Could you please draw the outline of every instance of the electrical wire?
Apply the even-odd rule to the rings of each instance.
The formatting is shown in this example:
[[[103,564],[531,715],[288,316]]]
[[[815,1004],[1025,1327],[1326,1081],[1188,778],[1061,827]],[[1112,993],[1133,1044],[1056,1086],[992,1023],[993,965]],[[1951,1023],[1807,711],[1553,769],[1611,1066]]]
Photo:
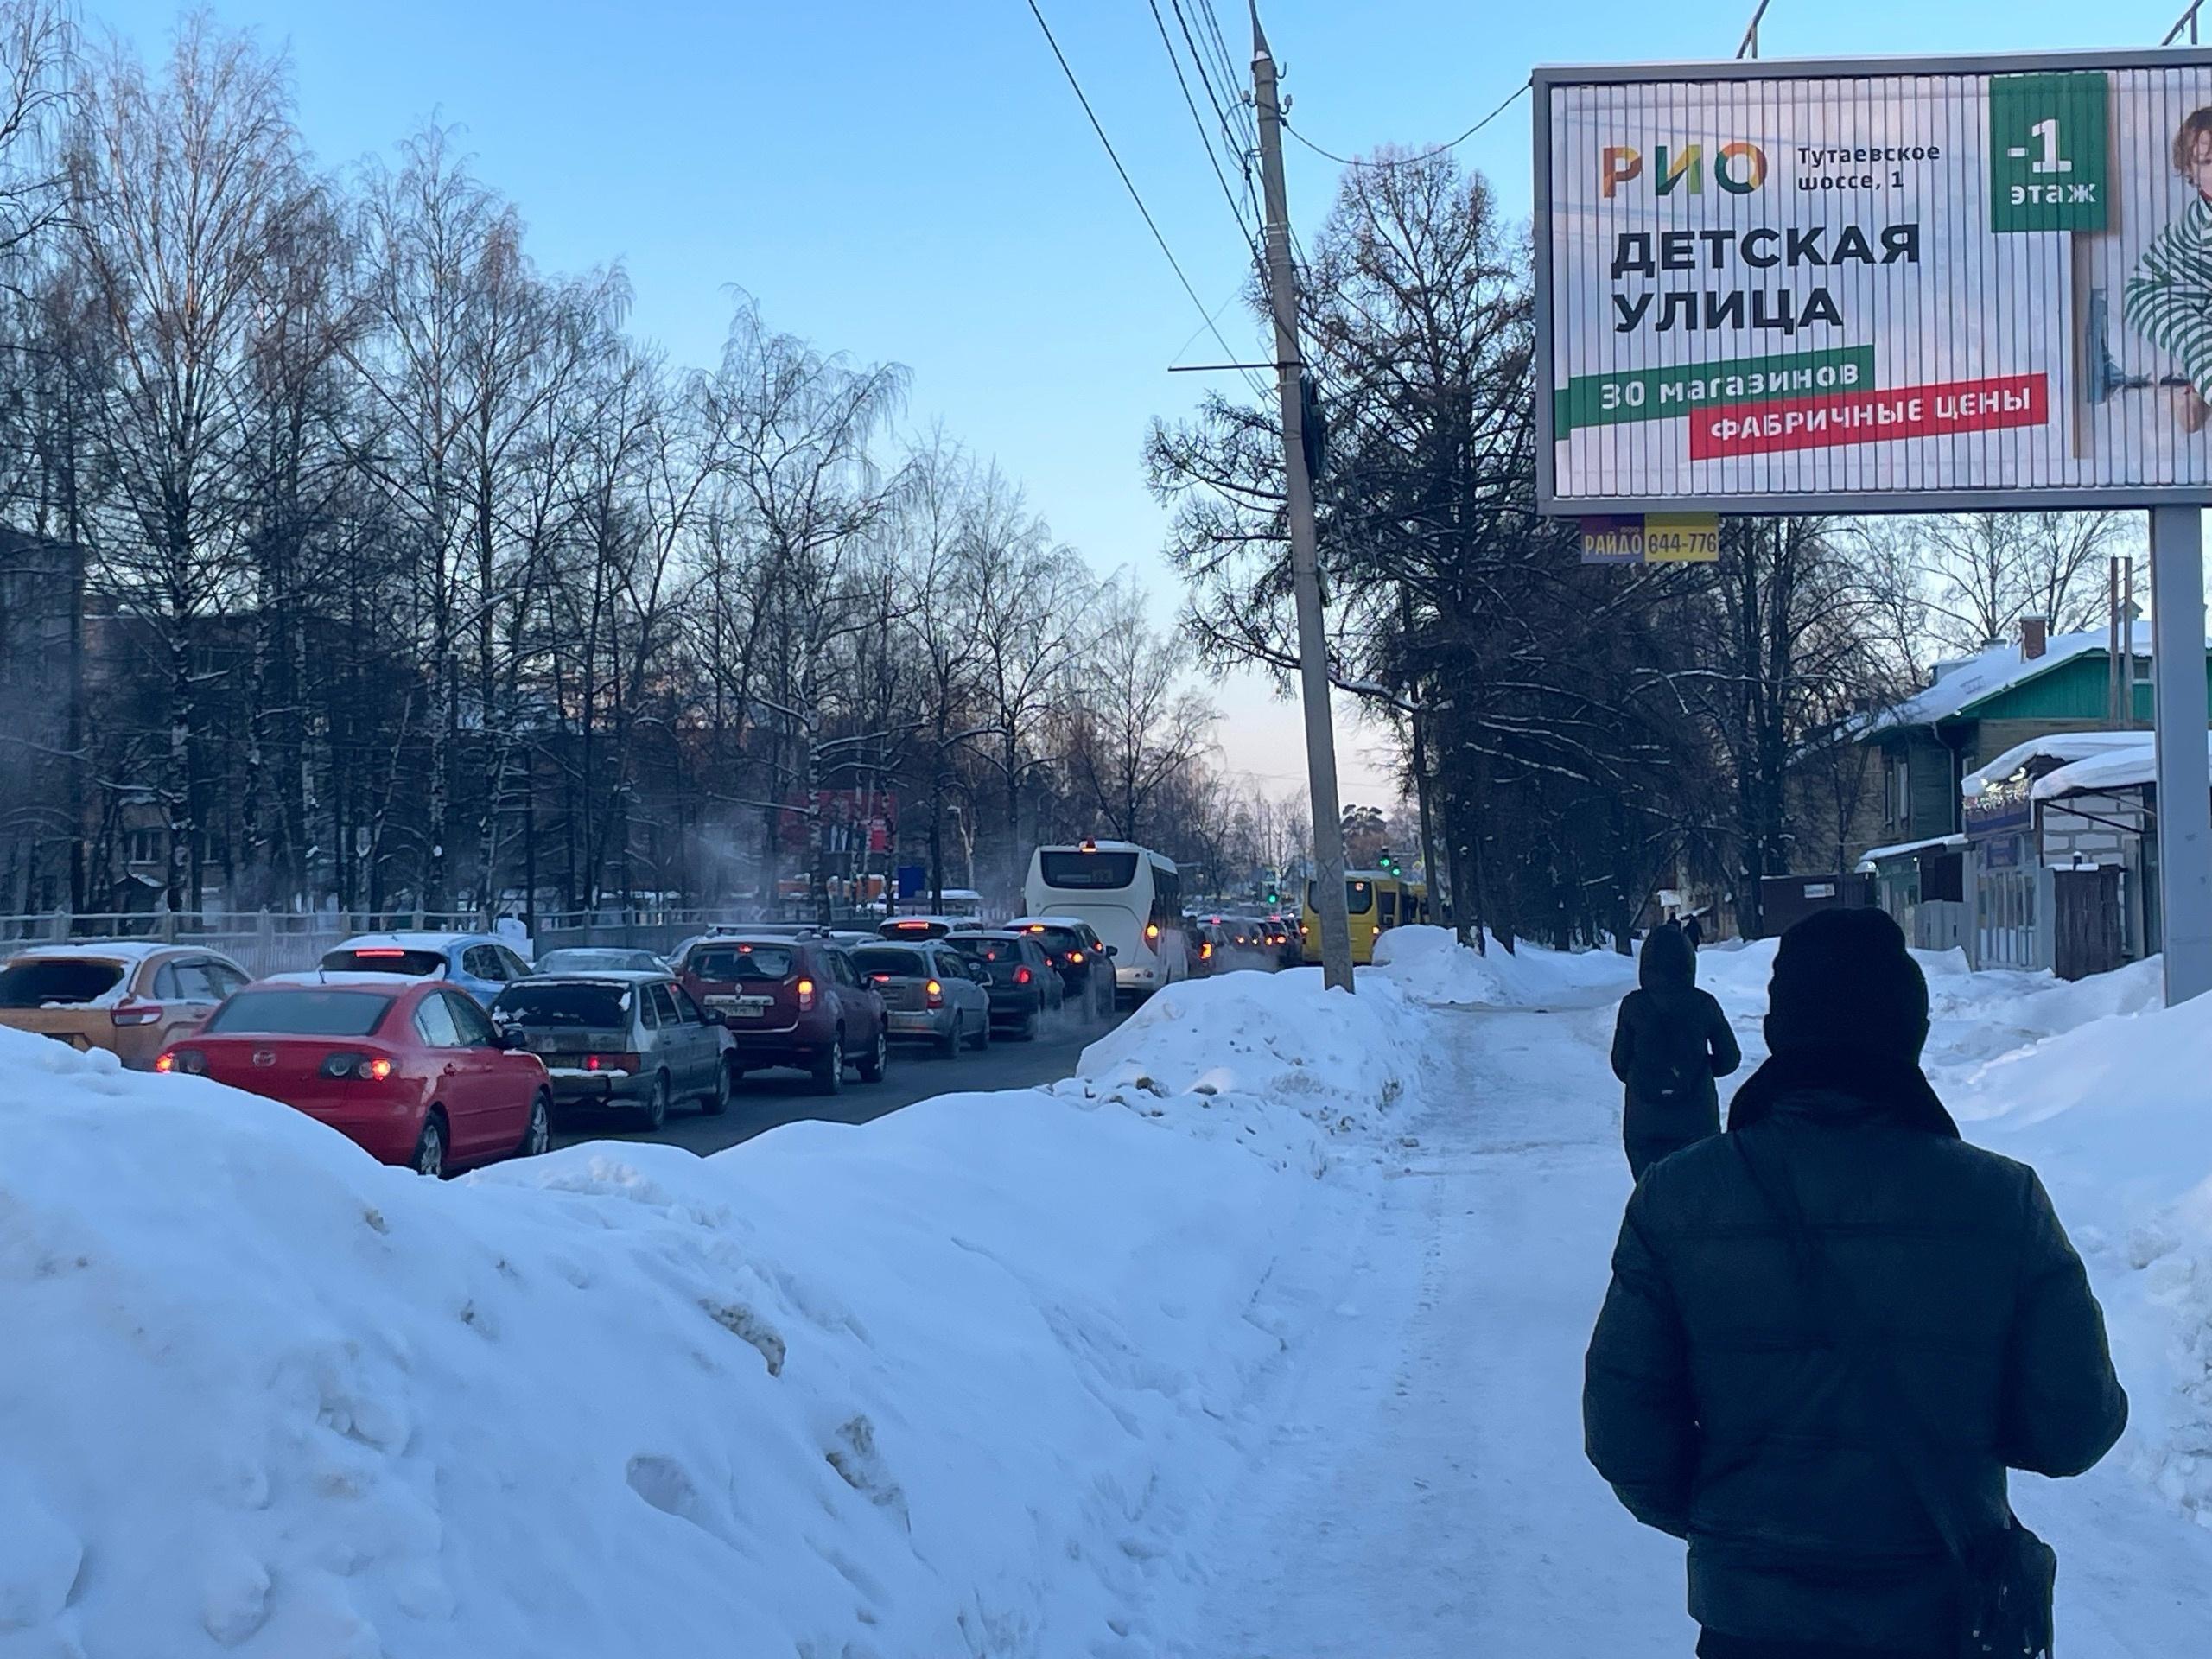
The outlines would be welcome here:
[[[1205,152],[1249,251],[1253,251],[1253,228],[1248,225],[1234,191],[1230,188],[1183,69],[1181,59],[1166,29],[1157,0],[1147,0]],[[1209,101],[1214,101],[1211,86],[1206,88]],[[1220,114],[1218,102],[1214,103],[1217,115]],[[1204,67],[1200,64],[1200,76],[1204,80]]]
[[[1322,147],[1293,127],[1286,117],[1281,124],[1308,149],[1341,166],[1373,168],[1384,168],[1420,162],[1447,152],[1475,135],[1508,111],[1530,87],[1533,82],[1524,81],[1492,111],[1452,140],[1414,155],[1382,161],[1369,161],[1343,156]]]
[[[1234,360],[1238,353],[1223,334],[1176,257],[1119,156],[1036,1],[1027,2],[1058,62],[1130,197],[1182,287],[1230,359]],[[1264,395],[1264,388],[1251,371],[1243,372],[1255,396]]]
[[[1217,90],[1208,67],[1208,54],[1205,48],[1209,40],[1219,43],[1218,22],[1208,0],[1192,0],[1192,4],[1202,7],[1204,21],[1211,27],[1194,29],[1183,0],[1169,0],[1229,154],[1242,176],[1255,236],[1264,225],[1265,214],[1253,168],[1259,147],[1256,124],[1238,92],[1233,67],[1220,63],[1222,78]],[[1239,119],[1232,120],[1229,110],[1233,109]]]

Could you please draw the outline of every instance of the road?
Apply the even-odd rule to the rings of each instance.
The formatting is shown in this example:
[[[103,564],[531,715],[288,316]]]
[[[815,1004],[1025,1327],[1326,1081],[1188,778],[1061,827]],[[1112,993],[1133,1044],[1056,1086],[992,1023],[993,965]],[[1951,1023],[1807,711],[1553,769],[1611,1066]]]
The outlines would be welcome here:
[[[556,1147],[596,1139],[651,1140],[708,1154],[789,1122],[809,1120],[862,1124],[930,1096],[958,1090],[1018,1089],[1052,1082],[1072,1074],[1083,1048],[1127,1016],[1117,1013],[1110,1020],[1083,1022],[1070,1019],[1047,1025],[1036,1040],[995,1039],[988,1051],[945,1060],[919,1048],[894,1046],[887,1076],[877,1084],[849,1080],[842,1095],[817,1095],[804,1073],[792,1070],[748,1075],[737,1090],[727,1113],[715,1118],[686,1107],[672,1112],[659,1134],[630,1127],[621,1114],[609,1111],[564,1116],[556,1125]]]

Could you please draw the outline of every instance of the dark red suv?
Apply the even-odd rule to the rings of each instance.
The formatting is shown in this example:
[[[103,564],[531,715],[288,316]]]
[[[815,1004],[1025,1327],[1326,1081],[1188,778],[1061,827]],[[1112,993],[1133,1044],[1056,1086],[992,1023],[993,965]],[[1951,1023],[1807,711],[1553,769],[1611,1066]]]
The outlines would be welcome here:
[[[887,1061],[886,1008],[881,995],[859,980],[842,949],[818,939],[741,933],[701,939],[691,944],[677,966],[683,985],[698,1002],[721,1016],[734,1039],[730,1061],[734,1077],[767,1067],[791,1066],[810,1071],[821,1093],[842,1090],[847,1065],[855,1065],[862,1080],[872,1083],[883,1077]]]

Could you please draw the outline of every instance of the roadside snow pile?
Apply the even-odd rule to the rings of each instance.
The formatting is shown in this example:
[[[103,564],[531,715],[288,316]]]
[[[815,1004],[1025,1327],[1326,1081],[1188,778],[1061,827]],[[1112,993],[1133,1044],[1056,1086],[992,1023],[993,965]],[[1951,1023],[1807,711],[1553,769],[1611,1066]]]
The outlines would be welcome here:
[[[1427,1046],[1421,1011],[1393,985],[1364,981],[1357,997],[1325,992],[1319,968],[1276,973],[1240,972],[1170,985],[1084,1052],[1078,1076],[1054,1086],[1059,1096],[1115,1100],[1154,1117],[1170,1116],[1203,1135],[1227,1122],[1268,1150],[1317,1168],[1323,1147],[1280,1121],[1285,1107],[1333,1136],[1379,1135],[1394,1108],[1418,1091],[1420,1058]]]
[[[1606,950],[1559,951],[1520,940],[1512,952],[1487,934],[1485,952],[1460,944],[1451,929],[1413,925],[1388,930],[1376,940],[1375,968],[1360,975],[1362,987],[1378,981],[1395,986],[1409,998],[1429,1004],[1527,1007],[1589,1001],[1593,996],[1620,996],[1637,983],[1634,960]]]
[[[441,1186],[378,1165],[305,1116],[200,1080],[137,1076],[42,1039],[0,1030],[0,1653],[415,1659],[733,1653],[865,1659],[958,1654],[1136,1659],[1166,1645],[1144,1609],[1198,1572],[1189,1551],[1229,1479],[1268,1379],[1325,1306],[1272,1277],[1280,1258],[1317,1236],[1356,1240],[1371,1211],[1381,1157],[1329,1133],[1379,1124],[1389,1095],[1414,1092],[1414,1010],[1391,995],[1343,998],[1296,976],[1179,987],[1091,1052],[1088,1087],[942,1096],[865,1127],[797,1124],[705,1160],[660,1145],[596,1143]]]
[[[1971,1139],[2036,1166],[2088,1265],[2108,1316],[2117,1359],[2133,1401],[2128,1443],[2140,1472],[2202,1523],[2212,1528],[2212,1027],[2201,1003],[2096,1017],[2039,1043],[1974,1065],[1931,1065],[1931,1077]],[[2086,981],[2066,988],[2083,1005],[2135,999],[2142,988]],[[2047,990],[2024,1000],[2042,1014],[2065,1002]],[[2000,1022],[2015,1020],[2015,1010],[2001,1005],[1993,1011]],[[2155,1001],[2157,962],[2146,967]]]

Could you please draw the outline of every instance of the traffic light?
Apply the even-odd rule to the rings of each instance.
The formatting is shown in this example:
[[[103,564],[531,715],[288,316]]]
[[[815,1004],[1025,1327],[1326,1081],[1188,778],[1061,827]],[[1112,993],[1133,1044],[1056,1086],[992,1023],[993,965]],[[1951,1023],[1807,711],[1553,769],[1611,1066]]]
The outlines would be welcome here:
[[[1394,874],[1397,873],[1398,865],[1394,855],[1389,849],[1385,849],[1378,855],[1378,868],[1385,873]]]

